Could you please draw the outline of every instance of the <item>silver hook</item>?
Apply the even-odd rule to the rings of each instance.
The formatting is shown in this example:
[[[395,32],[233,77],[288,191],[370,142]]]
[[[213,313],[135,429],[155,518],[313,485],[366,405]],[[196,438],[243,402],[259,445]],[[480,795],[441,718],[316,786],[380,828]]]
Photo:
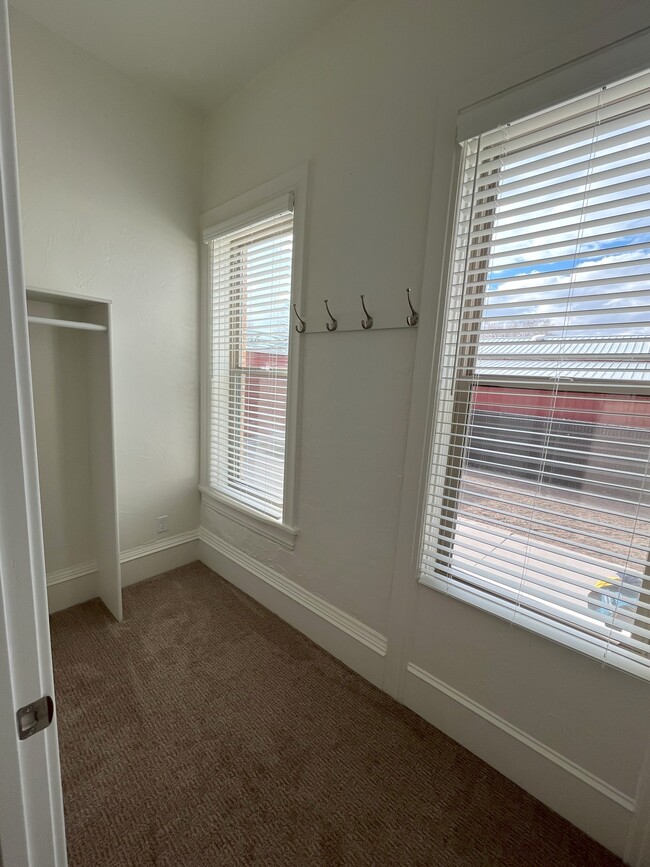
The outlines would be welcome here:
[[[329,316],[331,320],[331,323],[326,323],[327,330],[331,332],[335,331],[338,327],[338,321],[332,314],[329,308],[328,303],[328,299],[325,299],[324,302]]]
[[[406,289],[407,296],[407,300],[412,314],[406,317],[407,326],[412,327],[417,326],[419,322],[419,315],[414,308],[411,302],[410,293],[411,292],[410,288]]]
[[[365,295],[361,294],[360,296],[363,310],[367,318],[361,321],[362,328],[366,330],[373,328],[373,317],[369,314],[365,304]]]
[[[300,316],[297,310],[295,302],[292,306],[295,314],[301,324],[294,327],[296,331],[301,334],[305,332],[306,328],[306,323]]]

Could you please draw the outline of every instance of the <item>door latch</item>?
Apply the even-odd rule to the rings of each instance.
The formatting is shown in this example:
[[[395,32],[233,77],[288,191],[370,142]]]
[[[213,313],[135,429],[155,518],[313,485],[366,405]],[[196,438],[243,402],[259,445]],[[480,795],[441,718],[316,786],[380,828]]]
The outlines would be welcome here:
[[[48,696],[43,696],[34,702],[19,709],[16,714],[19,740],[24,740],[41,731],[49,726],[53,718],[54,707],[52,698]]]

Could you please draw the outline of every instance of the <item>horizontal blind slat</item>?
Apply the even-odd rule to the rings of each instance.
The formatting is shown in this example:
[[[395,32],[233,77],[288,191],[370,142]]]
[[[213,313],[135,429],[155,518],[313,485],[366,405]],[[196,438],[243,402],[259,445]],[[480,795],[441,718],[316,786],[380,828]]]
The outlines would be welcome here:
[[[209,242],[210,258],[211,316],[209,345],[211,353],[209,424],[209,473],[212,487],[232,498],[278,520],[282,518],[285,464],[288,345],[289,341],[293,232],[293,214],[283,211],[218,235]]]
[[[438,383],[421,559],[422,572],[475,586],[477,592],[490,593],[523,612],[535,611],[602,642],[605,659],[649,650],[650,590],[648,551],[650,536],[650,195],[650,71],[465,142]]]

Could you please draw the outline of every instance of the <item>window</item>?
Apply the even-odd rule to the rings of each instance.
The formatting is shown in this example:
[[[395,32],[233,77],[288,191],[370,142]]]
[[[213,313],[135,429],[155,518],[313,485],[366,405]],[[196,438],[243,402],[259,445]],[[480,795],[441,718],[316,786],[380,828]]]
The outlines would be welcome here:
[[[421,581],[650,677],[650,259],[650,73],[643,73],[464,141],[436,406],[420,566]]]
[[[292,463],[288,459],[291,388],[290,317],[294,279],[294,194],[287,193],[211,227],[203,233],[207,248],[207,350],[209,358],[205,392],[204,494],[213,506],[255,529],[271,524],[288,526],[287,488],[292,486]]]

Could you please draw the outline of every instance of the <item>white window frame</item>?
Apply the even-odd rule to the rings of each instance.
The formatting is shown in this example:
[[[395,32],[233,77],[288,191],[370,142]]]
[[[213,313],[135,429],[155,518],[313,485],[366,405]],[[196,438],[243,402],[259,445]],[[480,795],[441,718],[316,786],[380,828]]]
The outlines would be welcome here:
[[[475,100],[470,95],[488,86],[490,82],[470,83],[440,101],[436,135],[427,248],[416,359],[394,582],[403,584],[404,597],[394,617],[393,634],[405,628],[416,607],[417,587],[424,587],[457,599],[512,623],[513,611],[491,592],[453,582],[436,582],[419,575],[431,451],[433,446],[435,409],[439,385],[438,372],[444,349],[444,333],[461,158],[459,142],[471,136],[559,103],[609,82],[648,69],[650,53],[650,32],[643,31],[516,86],[501,90],[495,87],[491,94]],[[568,625],[553,622],[540,613],[518,611],[516,620],[517,625],[602,662],[603,652],[593,640],[585,637]],[[608,664],[647,680],[648,669],[631,656],[617,655],[608,659]],[[388,678],[397,681],[400,676],[389,671]]]
[[[209,483],[209,406],[210,402],[211,290],[209,278],[209,240],[224,231],[269,215],[282,198],[292,196],[294,209],[291,302],[301,309],[305,261],[304,257],[308,167],[304,165],[241,195],[203,214],[200,221],[201,233],[200,366],[201,375],[200,480],[199,488],[203,507],[289,549],[293,549],[297,535],[298,427],[300,392],[299,385],[301,342],[295,331],[293,313],[291,319],[287,375],[287,394],[283,517],[277,521],[211,487]]]

